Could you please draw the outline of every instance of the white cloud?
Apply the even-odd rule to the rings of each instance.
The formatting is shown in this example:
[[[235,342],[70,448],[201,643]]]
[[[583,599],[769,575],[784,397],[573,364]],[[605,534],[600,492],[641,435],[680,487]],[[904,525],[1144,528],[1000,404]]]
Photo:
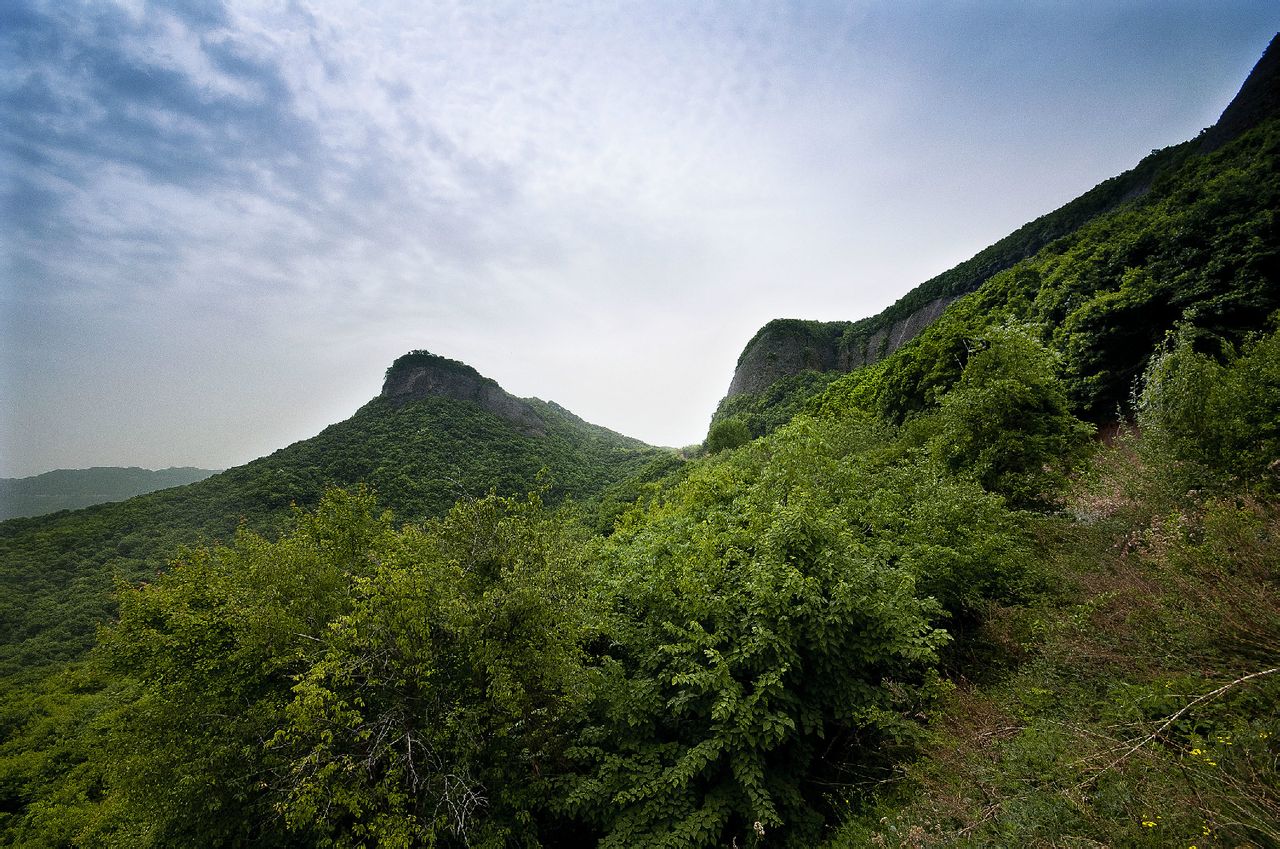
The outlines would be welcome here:
[[[97,463],[230,466],[317,431],[376,393],[382,370],[398,353],[421,346],[470,363],[517,393],[555,399],[586,418],[660,444],[699,440],[743,344],[770,317],[861,318],[1023,222],[1131,163],[1151,146],[1194,134],[1204,99],[1222,87],[1207,63],[1175,75],[1187,55],[1260,52],[1257,6],[1241,2],[1218,26],[1172,21],[1162,38],[1182,53],[1115,49],[1133,33],[1107,29],[1105,8],[1077,16],[1053,10],[970,9],[966,15],[927,6],[644,3],[611,8],[594,3],[309,3],[293,0],[163,12],[151,4],[79,17],[50,6],[33,7],[36,25],[10,36],[24,65],[0,74],[4,91],[25,92],[25,114],[4,133],[24,155],[19,172],[37,203],[15,213],[14,270],[0,291],[11,314],[31,317],[0,343],[8,386],[25,404],[5,435],[6,474]],[[1105,92],[1108,113],[1173,91],[1187,109],[1161,112],[1167,137],[1148,142],[1148,127],[1051,113],[1058,101],[1085,104]],[[1010,46],[969,52],[995,19],[1013,16]],[[1010,63],[1041,51],[1052,59],[1029,84]],[[75,65],[37,47],[68,43],[90,59]],[[59,421],[58,444],[25,437]],[[1108,69],[1078,80],[1070,69],[1084,61]],[[104,351],[86,370],[85,349]],[[49,94],[22,86],[43,78]]]

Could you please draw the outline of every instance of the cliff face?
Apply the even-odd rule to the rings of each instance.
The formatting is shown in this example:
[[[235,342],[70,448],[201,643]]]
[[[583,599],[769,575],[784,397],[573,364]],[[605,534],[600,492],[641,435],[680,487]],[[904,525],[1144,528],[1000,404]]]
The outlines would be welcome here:
[[[820,323],[785,319],[778,319],[766,324],[748,344],[740,357],[728,393],[728,397],[762,392],[778,380],[807,370],[830,371],[838,368],[837,339],[848,324],[843,322]]]
[[[838,358],[839,368],[845,372],[876,362],[893,353],[920,333],[943,313],[947,307],[957,299],[959,295],[947,295],[928,302],[921,308],[901,319],[866,334],[859,334],[853,326],[844,334]]]
[[[545,436],[545,425],[532,406],[526,402],[507,393],[494,381],[481,375],[471,367],[459,362],[422,351],[415,351],[398,358],[387,371],[380,397],[399,404],[430,397],[444,397],[473,403],[515,425],[520,432],[529,436]]]
[[[778,381],[805,371],[849,371],[875,362],[891,354],[916,336],[941,315],[959,296],[946,295],[927,302],[920,308],[896,320],[877,322],[820,322],[785,319],[772,320],[754,336],[740,356],[726,399],[739,395],[762,393]]]
[[[762,393],[779,380],[807,371],[847,371],[879,361],[910,341],[941,315],[951,303],[982,285],[988,278],[1032,256],[1054,240],[1146,193],[1155,179],[1184,163],[1188,158],[1216,150],[1280,110],[1280,34],[1276,35],[1220,119],[1197,139],[1153,153],[1128,172],[1108,180],[1068,204],[1028,224],[954,268],[918,286],[881,314],[855,322],[771,321],[752,338],[741,355],[724,401],[739,395]]]

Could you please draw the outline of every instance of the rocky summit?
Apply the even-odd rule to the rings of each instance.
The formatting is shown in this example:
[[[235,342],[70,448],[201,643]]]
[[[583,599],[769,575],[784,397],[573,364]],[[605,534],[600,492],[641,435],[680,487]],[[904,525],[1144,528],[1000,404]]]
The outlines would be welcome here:
[[[526,436],[545,436],[545,425],[535,410],[526,402],[509,394],[495,381],[482,375],[466,364],[418,349],[399,357],[387,371],[380,397],[395,403],[403,403],[435,396],[470,402],[516,425]]]

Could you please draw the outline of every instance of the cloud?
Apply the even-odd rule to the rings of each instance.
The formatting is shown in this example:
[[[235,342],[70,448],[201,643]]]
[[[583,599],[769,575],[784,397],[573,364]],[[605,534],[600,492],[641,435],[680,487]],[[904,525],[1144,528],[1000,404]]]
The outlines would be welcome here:
[[[469,362],[519,393],[552,398],[590,419],[662,443],[698,439],[743,342],[770,317],[856,318],[881,308],[911,286],[1122,167],[1151,146],[1133,108],[1180,67],[1164,117],[1190,103],[1202,62],[1121,63],[1125,37],[1102,7],[1089,17],[1004,6],[941,14],[934,7],[809,3],[754,4],[446,2],[10,2],[0,7],[0,208],[6,237],[0,247],[0,357],[5,397],[19,397],[0,455],[31,458],[32,469],[106,462],[229,466],[311,434],[370,397],[387,362],[406,349],[426,347]],[[1160,26],[1162,49],[1258,51],[1246,26]],[[977,56],[970,44],[1007,23],[1017,43],[992,42]],[[57,448],[32,441],[52,421],[64,432]],[[1054,57],[1036,73],[1009,73],[1032,56]],[[1258,6],[1242,3],[1228,19],[1262,18]],[[145,446],[187,444],[181,457]],[[1107,106],[1090,126],[1090,97]],[[84,459],[56,460],[80,443]],[[1075,105],[1054,113],[1042,98]],[[1095,72],[1071,75],[1086,60]]]

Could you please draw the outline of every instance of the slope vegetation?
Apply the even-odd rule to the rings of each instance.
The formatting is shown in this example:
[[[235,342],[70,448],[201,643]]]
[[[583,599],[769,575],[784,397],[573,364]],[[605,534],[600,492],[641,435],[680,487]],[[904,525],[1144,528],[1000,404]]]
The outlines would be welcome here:
[[[795,408],[819,384],[829,381],[812,375],[846,372],[885,358],[921,333],[951,305],[998,275],[1033,258],[1062,253],[1061,242],[1097,241],[1097,231],[1081,238],[1080,231],[1101,220],[1115,220],[1127,210],[1147,218],[1153,205],[1175,206],[1198,199],[1171,196],[1171,186],[1188,185],[1200,190],[1204,168],[1226,170],[1221,163],[1207,167],[1199,160],[1275,117],[1280,106],[1280,36],[1276,37],[1218,122],[1194,140],[1153,153],[1128,172],[1106,181],[1061,208],[1030,223],[952,269],[920,285],[879,315],[853,322],[824,322],[780,319],[769,322],[746,344],[728,391],[713,417],[713,424],[736,417],[757,437],[780,422],[778,414],[768,410],[779,405]],[[1215,289],[1229,289],[1235,284],[1224,276],[1190,285],[1177,278],[1183,266],[1196,269],[1204,264],[1202,257],[1180,256],[1177,251],[1216,251],[1222,256],[1236,256],[1242,250],[1262,264],[1275,242],[1264,213],[1274,208],[1274,196],[1264,190],[1254,195],[1247,184],[1231,188],[1212,186],[1222,204],[1241,200],[1249,209],[1244,218],[1254,230],[1235,234],[1245,240],[1260,237],[1262,244],[1196,244],[1196,238],[1218,238],[1217,209],[1199,203],[1198,219],[1182,218],[1179,223],[1197,234],[1144,232],[1145,243],[1122,246],[1123,256],[1094,258],[1109,267],[1095,271],[1076,266],[1067,272],[1084,276],[1084,286],[1096,291],[1099,279],[1115,280],[1117,270],[1111,259],[1129,262],[1169,276],[1158,284],[1164,291],[1133,305],[1152,312],[1142,318],[1156,338]],[[1041,321],[1086,320],[1064,304],[1056,315],[1043,310]],[[1089,415],[1099,421],[1114,413],[1115,392]],[[1076,282],[1059,276],[1049,284],[1070,300]],[[1256,327],[1257,316],[1217,316],[1218,322]],[[1140,360],[1149,349],[1152,334],[1140,334],[1133,347]],[[1260,301],[1241,308],[1267,313],[1267,304]],[[1246,270],[1255,277],[1274,273],[1256,266]],[[1115,314],[1115,305],[1102,311]]]
[[[0,670],[12,674],[78,655],[91,644],[96,624],[107,618],[113,606],[108,594],[114,578],[137,580],[153,574],[182,546],[231,539],[240,527],[266,533],[282,527],[293,506],[313,507],[328,486],[366,484],[377,492],[381,503],[407,520],[443,514],[459,497],[529,491],[546,468],[549,499],[589,498],[664,452],[583,421],[557,405],[533,399],[514,400],[538,426],[536,432],[472,401],[438,394],[409,399],[379,396],[343,422],[328,427],[317,436],[194,484],[69,513],[8,521],[0,524],[0,637]]]

